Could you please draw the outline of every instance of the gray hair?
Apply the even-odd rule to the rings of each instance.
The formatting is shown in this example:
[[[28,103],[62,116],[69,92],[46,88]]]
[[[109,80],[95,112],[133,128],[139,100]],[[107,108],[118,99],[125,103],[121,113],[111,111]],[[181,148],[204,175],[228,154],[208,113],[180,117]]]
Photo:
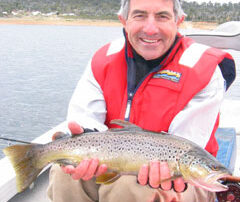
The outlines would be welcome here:
[[[122,16],[125,20],[127,20],[129,11],[130,4],[130,0],[121,0],[121,6],[119,12],[118,10],[118,15]],[[175,19],[176,20],[179,18],[181,18],[186,15],[183,10],[182,8],[179,0],[172,0],[174,5],[174,9]]]

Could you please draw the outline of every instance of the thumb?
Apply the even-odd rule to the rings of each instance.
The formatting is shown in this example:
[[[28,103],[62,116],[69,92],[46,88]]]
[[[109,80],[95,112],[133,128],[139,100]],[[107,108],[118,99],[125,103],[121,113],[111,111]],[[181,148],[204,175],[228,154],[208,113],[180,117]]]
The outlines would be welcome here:
[[[73,121],[72,121],[68,123],[68,127],[72,134],[72,135],[76,135],[80,134],[84,132],[84,130],[77,122]]]

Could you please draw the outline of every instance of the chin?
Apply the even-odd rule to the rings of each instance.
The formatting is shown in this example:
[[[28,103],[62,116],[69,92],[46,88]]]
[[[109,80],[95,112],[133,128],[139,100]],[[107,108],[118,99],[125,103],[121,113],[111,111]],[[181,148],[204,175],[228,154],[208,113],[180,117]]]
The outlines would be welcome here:
[[[146,53],[148,52],[140,52],[141,54],[140,55],[146,60],[152,60],[156,59],[160,57],[164,54],[162,51],[155,50],[153,51]]]
[[[162,56],[159,55],[157,56],[141,56],[146,60],[153,60],[158,58]]]

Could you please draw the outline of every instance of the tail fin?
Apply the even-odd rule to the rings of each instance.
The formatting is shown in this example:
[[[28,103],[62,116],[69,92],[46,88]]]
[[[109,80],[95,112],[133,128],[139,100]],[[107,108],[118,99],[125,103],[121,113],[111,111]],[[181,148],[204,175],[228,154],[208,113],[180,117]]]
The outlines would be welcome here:
[[[40,168],[36,167],[36,161],[37,155],[36,157],[36,152],[34,152],[34,147],[39,146],[36,144],[31,144],[27,145],[16,145],[10,146],[4,149],[3,151],[8,158],[10,159],[11,163],[14,168],[16,175],[17,191],[20,192],[24,191],[25,189],[31,185],[31,184],[37,177],[43,168]]]

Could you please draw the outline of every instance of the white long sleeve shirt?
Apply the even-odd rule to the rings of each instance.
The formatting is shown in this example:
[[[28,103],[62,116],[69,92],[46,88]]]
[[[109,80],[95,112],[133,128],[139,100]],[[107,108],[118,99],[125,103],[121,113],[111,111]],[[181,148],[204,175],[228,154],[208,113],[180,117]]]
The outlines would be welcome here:
[[[168,132],[175,135],[184,137],[194,142],[204,148],[209,140],[212,131],[225,93],[224,80],[220,68],[217,67],[216,70],[207,86],[193,97],[193,98],[180,113],[177,114],[171,123]],[[95,78],[91,70],[91,63],[90,61],[74,92],[69,105],[67,121],[76,121],[83,127],[92,129],[95,128],[101,131],[107,130],[107,126],[104,124],[106,115],[106,106],[102,90]]]

